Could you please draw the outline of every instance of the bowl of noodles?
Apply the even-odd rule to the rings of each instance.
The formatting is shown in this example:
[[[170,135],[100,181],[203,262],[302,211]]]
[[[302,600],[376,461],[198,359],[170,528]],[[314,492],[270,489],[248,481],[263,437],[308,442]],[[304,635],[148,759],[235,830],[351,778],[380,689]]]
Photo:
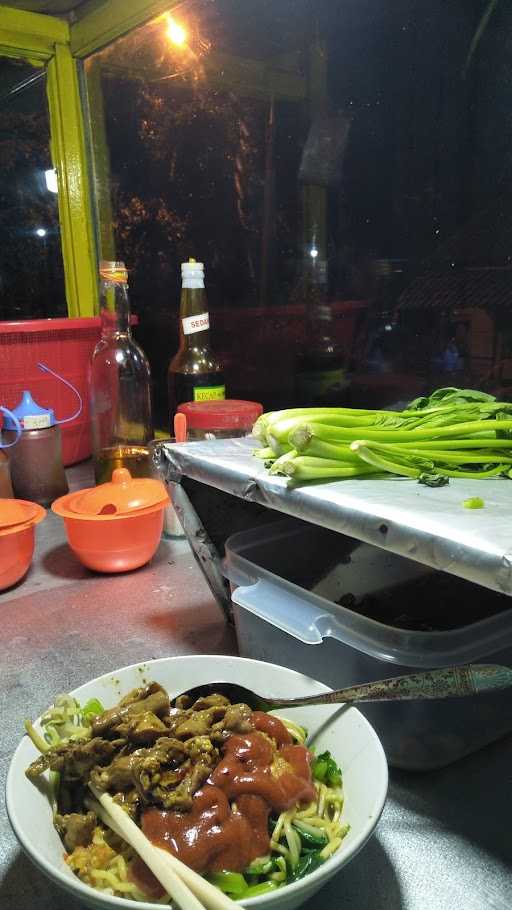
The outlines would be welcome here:
[[[285,698],[328,691],[325,685],[284,667],[228,656],[193,656],[154,660],[116,670],[63,695],[55,694],[54,702],[37,721],[26,723],[27,730],[12,759],[7,780],[7,805],[10,822],[23,849],[41,871],[89,907],[152,910],[172,902],[130,847],[106,825],[87,785],[111,794],[156,845],[172,852],[241,905],[266,910],[292,910],[305,902],[357,854],[373,833],[382,812],[387,792],[387,764],[380,741],[367,720],[354,707],[308,706],[265,713],[231,701],[221,693],[189,698],[186,691],[219,680],[244,686],[265,695]]]

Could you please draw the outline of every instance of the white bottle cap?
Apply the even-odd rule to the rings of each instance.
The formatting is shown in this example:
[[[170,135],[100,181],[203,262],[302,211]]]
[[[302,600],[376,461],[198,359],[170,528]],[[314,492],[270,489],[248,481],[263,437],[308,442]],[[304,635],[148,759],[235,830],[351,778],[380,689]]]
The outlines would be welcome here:
[[[189,259],[189,261],[181,264],[181,272],[182,278],[193,278],[204,277],[204,264],[201,262],[197,262],[193,259]]]
[[[204,264],[201,262],[197,262],[193,259],[189,259],[189,261],[181,264],[182,286],[184,288],[204,288]]]

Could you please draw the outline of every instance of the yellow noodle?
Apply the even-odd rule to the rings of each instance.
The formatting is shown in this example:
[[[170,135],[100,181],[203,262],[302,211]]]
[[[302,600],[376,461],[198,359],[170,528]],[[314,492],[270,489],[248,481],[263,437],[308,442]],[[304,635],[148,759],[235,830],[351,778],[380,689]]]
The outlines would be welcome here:
[[[271,849],[273,852],[277,852],[286,859],[290,858],[290,853],[289,849],[280,843],[271,841]]]
[[[315,815],[316,816],[309,817],[306,822],[303,818],[297,819],[299,827],[308,832],[313,834],[317,833],[316,830],[318,828],[322,828],[326,827],[331,824],[326,817],[322,817]]]
[[[310,816],[313,816],[317,814],[317,802],[311,802],[306,809],[302,810],[296,812],[295,817],[299,819],[306,819]]]
[[[296,806],[294,810],[290,810],[280,815],[272,836],[271,845],[272,851],[284,854],[283,845],[281,841],[284,835],[288,848],[289,855],[286,859],[293,869],[298,860],[297,849],[301,853],[300,829],[313,835],[317,833],[323,833],[328,841],[324,848],[320,851],[320,857],[324,860],[333,854],[340,846],[349,829],[349,824],[341,824],[340,819],[343,806],[343,792],[341,787],[335,788],[329,787],[322,782],[315,781],[317,796],[308,806]],[[294,822],[298,822],[297,829],[293,826]]]
[[[282,812],[279,816],[275,827],[272,836],[272,840],[278,842],[280,839],[282,830],[284,823],[286,813]]]
[[[303,728],[292,721],[286,718],[280,718],[280,719],[292,737],[300,744],[304,744],[306,738],[306,734],[304,728]]]
[[[135,891],[136,887],[134,884],[126,882],[122,882],[114,873],[108,870],[98,870],[94,869],[91,873],[96,880],[105,881],[116,891],[124,893],[130,893]]]
[[[318,814],[321,818],[324,814],[325,802],[325,793],[326,787],[322,782],[319,786],[318,810]]]
[[[286,880],[287,876],[287,870],[286,861],[283,856],[277,856],[276,863],[278,867],[278,871],[275,872],[270,875],[270,879],[277,882],[281,882]]]
[[[320,855],[324,860],[328,858],[331,854],[335,852],[342,843],[341,837],[338,837],[331,840],[323,849],[320,853]]]
[[[291,826],[290,813],[286,813],[286,816],[284,824],[284,830],[290,853],[290,864],[293,870],[295,868],[298,862],[301,850],[301,846],[300,837],[297,833]]]

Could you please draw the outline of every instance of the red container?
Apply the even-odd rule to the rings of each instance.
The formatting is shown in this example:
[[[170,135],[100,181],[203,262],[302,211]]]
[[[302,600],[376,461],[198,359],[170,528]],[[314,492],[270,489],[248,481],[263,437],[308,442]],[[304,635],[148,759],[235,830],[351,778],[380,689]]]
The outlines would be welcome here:
[[[37,363],[42,362],[68,381],[79,391],[83,401],[83,410],[78,418],[61,427],[64,465],[70,465],[85,459],[91,455],[90,421],[88,385],[88,369],[94,348],[100,336],[100,317],[87,318],[67,318],[9,322],[0,322],[0,403],[11,409],[18,404],[23,390],[28,389],[37,403],[42,406],[54,409],[57,419],[62,420],[76,411],[76,396],[63,383],[38,369]]]
[[[240,437],[250,434],[252,427],[257,419],[263,412],[263,406],[258,402],[234,399],[218,400],[187,402],[179,405],[178,412],[186,416],[188,436],[192,439],[201,439],[208,435],[218,438]]]

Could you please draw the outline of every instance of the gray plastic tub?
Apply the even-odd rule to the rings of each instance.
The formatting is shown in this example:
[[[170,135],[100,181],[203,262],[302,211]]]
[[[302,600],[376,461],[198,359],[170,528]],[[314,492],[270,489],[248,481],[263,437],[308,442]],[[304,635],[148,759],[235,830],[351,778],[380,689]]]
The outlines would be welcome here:
[[[472,662],[497,663],[512,666],[512,611],[510,598],[470,585],[472,600],[480,604],[487,618],[444,631],[416,631],[395,627],[357,612],[357,605],[367,595],[393,602],[393,591],[410,592],[412,614],[418,585],[437,596],[439,576],[449,584],[449,600],[464,616],[469,583],[311,524],[288,519],[231,536],[227,541],[223,572],[231,583],[233,608],[240,654],[294,668],[335,688],[416,671]],[[380,735],[391,765],[416,771],[442,767],[474,751],[512,730],[512,695],[507,692],[439,701],[384,703],[360,707]],[[335,602],[348,596],[356,609],[340,606]],[[264,678],[260,690],[265,694]]]

